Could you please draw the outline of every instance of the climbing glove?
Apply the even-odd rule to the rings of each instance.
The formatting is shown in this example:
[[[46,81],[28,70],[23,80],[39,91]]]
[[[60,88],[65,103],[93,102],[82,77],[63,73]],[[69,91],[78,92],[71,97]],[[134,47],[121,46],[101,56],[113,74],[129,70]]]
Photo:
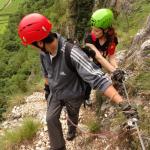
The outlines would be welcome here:
[[[121,82],[125,80],[125,71],[124,71],[120,69],[116,69],[112,74],[111,78],[114,82],[115,81]]]
[[[45,94],[45,99],[47,100],[50,93],[50,90],[48,85],[46,83],[44,88]]]
[[[120,107],[123,113],[127,119],[133,119],[134,118],[138,120],[139,118],[138,114],[137,109],[128,103],[129,102],[124,101],[120,103],[119,102],[119,107]]]

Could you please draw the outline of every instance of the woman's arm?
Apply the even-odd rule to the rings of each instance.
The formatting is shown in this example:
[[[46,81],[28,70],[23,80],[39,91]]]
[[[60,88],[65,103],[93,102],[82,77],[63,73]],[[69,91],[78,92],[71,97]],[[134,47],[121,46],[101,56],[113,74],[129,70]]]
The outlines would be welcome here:
[[[98,62],[106,69],[110,72],[112,73],[113,72],[117,69],[105,59],[94,45],[89,43],[86,43],[86,47],[87,46],[93,50],[96,54],[96,56],[95,57]]]
[[[118,64],[117,63],[115,54],[111,55],[109,55],[108,58],[111,65],[114,66],[115,69],[118,68]]]

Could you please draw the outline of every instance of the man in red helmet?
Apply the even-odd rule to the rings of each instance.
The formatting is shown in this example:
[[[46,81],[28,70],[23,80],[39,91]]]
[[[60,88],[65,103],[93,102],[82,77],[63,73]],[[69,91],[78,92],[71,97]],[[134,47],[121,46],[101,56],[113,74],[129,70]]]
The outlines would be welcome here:
[[[104,93],[105,97],[106,96],[119,105],[121,109],[127,118],[137,118],[137,111],[130,106],[127,102],[123,101],[122,97],[118,93],[114,88],[110,79],[103,73],[99,67],[89,60],[88,56],[76,45],[68,46],[68,44],[64,38],[61,35],[51,32],[52,26],[50,22],[47,18],[42,15],[35,13],[26,16],[20,21],[18,32],[23,44],[27,45],[31,44],[37,47],[41,50],[40,55],[44,74],[47,80],[46,80],[49,87],[50,93],[48,97],[47,115],[46,119],[47,123],[50,142],[51,148],[53,150],[66,150],[65,141],[63,136],[61,124],[59,120],[62,108],[66,105],[67,112],[69,117],[76,126],[78,123],[79,110],[82,103],[84,99],[86,88],[86,81],[94,89],[96,89]],[[67,140],[71,140],[75,137],[76,129],[73,125],[68,122],[68,131]],[[70,50],[70,61],[75,71],[68,66],[66,58],[66,51]]]

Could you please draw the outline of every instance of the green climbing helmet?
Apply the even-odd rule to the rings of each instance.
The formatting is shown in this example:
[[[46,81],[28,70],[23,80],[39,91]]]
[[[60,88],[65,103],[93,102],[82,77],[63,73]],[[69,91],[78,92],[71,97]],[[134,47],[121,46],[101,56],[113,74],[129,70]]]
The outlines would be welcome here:
[[[94,12],[91,18],[91,26],[93,26],[99,28],[106,29],[110,27],[111,27],[112,23],[114,17],[112,11],[110,9],[102,8],[104,9],[99,9]]]

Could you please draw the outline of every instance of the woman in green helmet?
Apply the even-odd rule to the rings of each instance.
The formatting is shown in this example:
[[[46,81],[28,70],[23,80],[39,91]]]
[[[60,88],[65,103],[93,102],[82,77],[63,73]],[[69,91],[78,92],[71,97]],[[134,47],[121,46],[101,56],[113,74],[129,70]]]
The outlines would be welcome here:
[[[88,34],[85,40],[85,45],[95,52],[95,57],[94,55],[93,61],[99,66],[104,68],[109,72],[112,74],[112,79],[118,83],[118,82],[122,82],[124,79],[124,71],[118,69],[118,66],[117,61],[115,55],[115,50],[118,43],[118,40],[114,29],[112,26],[113,19],[114,17],[112,12],[110,9],[102,8],[104,9],[100,9],[94,12],[91,18],[91,22],[92,30],[90,34]],[[87,106],[88,105],[91,105],[90,99],[86,101]]]

